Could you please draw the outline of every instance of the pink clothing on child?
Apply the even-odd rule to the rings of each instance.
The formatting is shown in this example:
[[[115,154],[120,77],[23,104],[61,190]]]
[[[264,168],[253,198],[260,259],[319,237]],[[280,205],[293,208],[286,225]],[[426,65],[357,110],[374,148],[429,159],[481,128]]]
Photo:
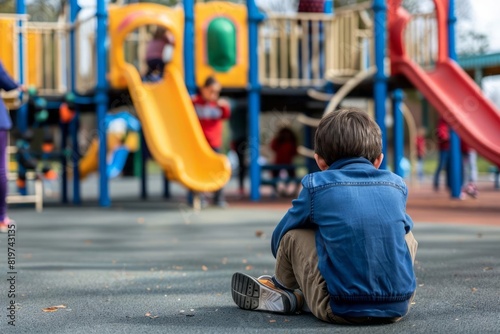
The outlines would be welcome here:
[[[167,43],[167,39],[152,39],[147,46],[146,53],[146,60],[158,59],[162,59],[162,53],[164,48]]]

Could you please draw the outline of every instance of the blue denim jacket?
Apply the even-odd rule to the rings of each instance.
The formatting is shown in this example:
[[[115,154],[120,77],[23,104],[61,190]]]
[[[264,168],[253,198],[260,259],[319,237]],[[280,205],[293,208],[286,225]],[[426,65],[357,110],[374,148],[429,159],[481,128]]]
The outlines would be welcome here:
[[[0,61],[0,89],[8,91],[18,88],[18,84],[8,75],[3,65]],[[12,126],[12,122],[9,115],[4,103],[0,97],[0,130],[9,130]]]
[[[292,202],[292,206],[275,229],[272,238],[272,253],[276,256],[281,239],[289,230],[303,228],[316,228],[316,246],[319,260],[318,267],[327,284],[330,300],[330,305],[334,314],[351,317],[399,317],[407,314],[410,299],[416,288],[416,280],[409,250],[405,241],[405,235],[413,228],[413,222],[406,212],[407,187],[400,177],[386,170],[378,170],[367,159],[361,158],[341,159],[332,164],[328,170],[307,175],[302,180],[303,189],[298,198]]]

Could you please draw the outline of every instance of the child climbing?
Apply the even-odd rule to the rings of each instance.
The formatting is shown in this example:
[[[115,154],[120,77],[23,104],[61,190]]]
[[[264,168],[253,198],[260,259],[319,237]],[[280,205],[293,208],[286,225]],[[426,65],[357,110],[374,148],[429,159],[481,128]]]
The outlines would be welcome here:
[[[161,79],[166,64],[172,59],[175,42],[174,35],[169,31],[163,27],[157,26],[154,34],[152,40],[148,43],[146,51],[146,60],[148,68],[147,72],[145,76],[148,80],[153,81]]]

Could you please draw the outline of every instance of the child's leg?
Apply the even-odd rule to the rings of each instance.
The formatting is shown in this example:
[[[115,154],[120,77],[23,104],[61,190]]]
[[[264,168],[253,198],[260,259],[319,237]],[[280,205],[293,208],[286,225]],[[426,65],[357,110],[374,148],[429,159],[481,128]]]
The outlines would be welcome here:
[[[295,289],[301,289],[303,293],[308,307],[315,316],[323,321],[332,322],[333,316],[329,303],[330,299],[326,283],[318,269],[318,259],[315,240],[315,232],[312,230],[295,229],[287,232],[281,240],[276,259],[275,280],[284,288],[292,290]]]
[[[0,129],[0,222],[4,221],[6,217],[6,213],[7,205],[6,207],[7,185],[7,171],[6,150],[7,146],[8,132]]]

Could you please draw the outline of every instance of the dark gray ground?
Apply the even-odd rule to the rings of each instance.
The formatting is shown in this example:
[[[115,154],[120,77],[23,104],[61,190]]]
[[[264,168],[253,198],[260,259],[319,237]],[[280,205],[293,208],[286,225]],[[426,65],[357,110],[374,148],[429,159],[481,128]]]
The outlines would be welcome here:
[[[10,214],[20,223],[16,238],[17,281],[15,298],[18,308],[15,328],[6,325],[7,299],[6,235],[0,236],[1,291],[0,308],[0,333],[301,333],[496,333],[500,333],[500,228],[439,225],[417,222],[414,233],[420,244],[417,259],[418,292],[411,313],[400,324],[372,327],[345,327],[326,324],[309,315],[289,316],[243,311],[233,304],[230,293],[230,279],[235,270],[255,275],[272,272],[274,263],[269,246],[269,238],[276,223],[284,213],[280,210],[247,208],[208,209],[196,214],[182,204],[154,201],[147,203],[121,200],[108,209],[87,206],[78,208],[50,206],[40,215],[30,208],[12,209]],[[41,309],[62,304],[68,307],[53,313],[44,313]],[[263,237],[256,237],[256,231],[264,231]]]

